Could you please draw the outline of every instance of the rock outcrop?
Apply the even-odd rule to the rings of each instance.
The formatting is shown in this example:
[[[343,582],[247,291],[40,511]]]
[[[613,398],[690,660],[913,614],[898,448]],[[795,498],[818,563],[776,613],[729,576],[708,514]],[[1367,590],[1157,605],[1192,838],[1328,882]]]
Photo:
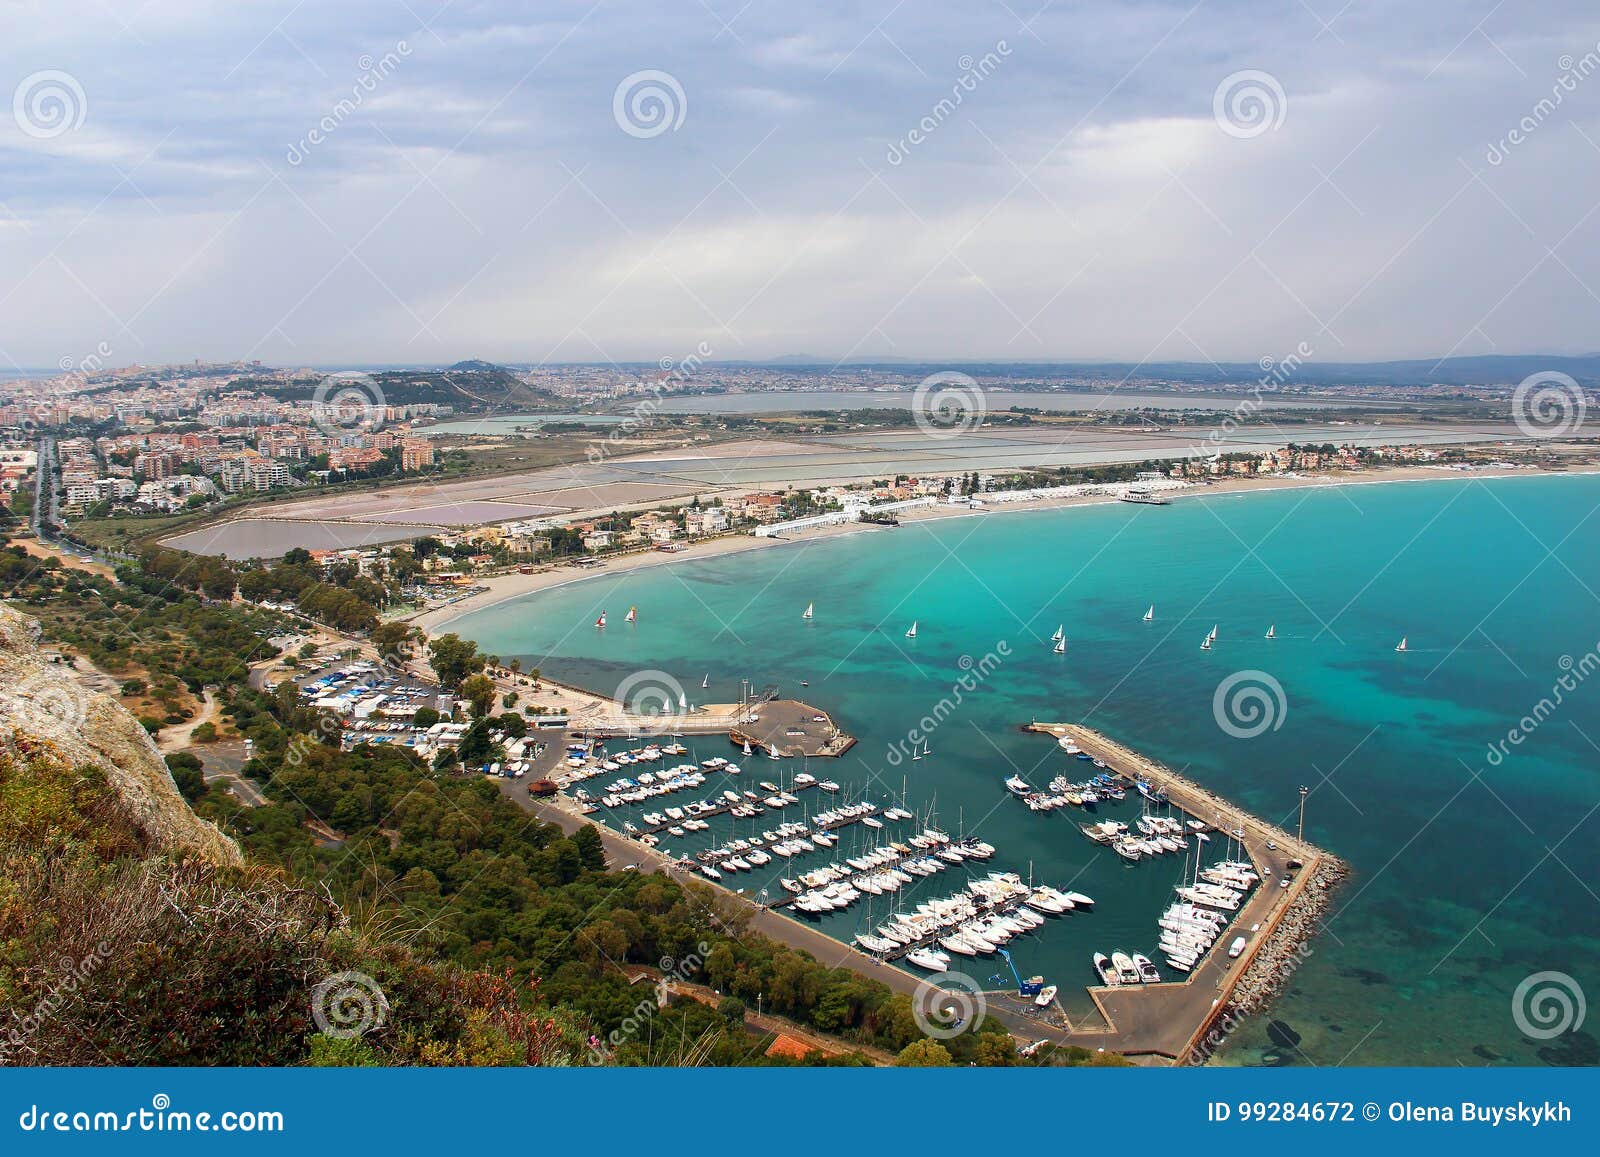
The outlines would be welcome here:
[[[237,844],[210,823],[196,816],[178,791],[158,749],[139,721],[116,701],[83,685],[68,665],[41,659],[38,624],[8,607],[0,606],[0,751],[27,757],[45,744],[68,763],[94,765],[102,769],[155,851],[200,857],[213,864],[232,865],[243,861]]]

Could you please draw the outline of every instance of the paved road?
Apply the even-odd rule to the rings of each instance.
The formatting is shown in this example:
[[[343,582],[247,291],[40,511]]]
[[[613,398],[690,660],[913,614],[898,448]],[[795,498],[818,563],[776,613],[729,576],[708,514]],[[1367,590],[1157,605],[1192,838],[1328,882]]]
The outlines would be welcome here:
[[[244,759],[243,741],[228,740],[187,749],[202,760],[202,774],[208,784],[221,784],[246,806],[257,807],[270,803],[255,782],[240,774]]]

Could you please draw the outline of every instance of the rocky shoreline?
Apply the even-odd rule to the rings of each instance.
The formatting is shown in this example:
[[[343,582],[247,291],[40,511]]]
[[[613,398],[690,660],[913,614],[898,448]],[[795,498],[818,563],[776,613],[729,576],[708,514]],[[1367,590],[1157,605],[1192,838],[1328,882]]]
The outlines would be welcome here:
[[[1264,946],[1259,950],[1233,986],[1228,997],[1198,1034],[1181,1064],[1204,1064],[1244,1020],[1266,1012],[1271,1003],[1288,988],[1299,967],[1315,954],[1314,940],[1321,931],[1335,891],[1349,879],[1352,870],[1344,861],[1322,851],[1317,866],[1297,896],[1276,921]]]

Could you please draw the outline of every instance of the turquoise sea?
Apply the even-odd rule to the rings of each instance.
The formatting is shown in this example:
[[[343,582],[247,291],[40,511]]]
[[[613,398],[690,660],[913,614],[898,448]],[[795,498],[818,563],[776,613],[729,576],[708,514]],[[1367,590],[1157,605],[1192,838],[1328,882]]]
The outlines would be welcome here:
[[[1526,977],[1552,971],[1600,994],[1600,580],[1600,477],[1528,477],[1338,487],[1185,498],[1165,508],[1117,505],[951,519],[592,579],[476,612],[450,626],[496,654],[608,693],[641,669],[668,672],[694,701],[732,701],[745,678],[821,706],[862,742],[841,760],[811,762],[856,797],[899,798],[999,847],[992,864],[1094,895],[1097,910],[1060,919],[1012,946],[1019,970],[1044,974],[1082,1009],[1092,951],[1153,950],[1157,915],[1182,867],[1174,857],[1128,865],[1080,835],[1081,811],[1035,814],[1007,796],[1001,782],[1015,771],[1039,787],[1059,773],[1082,779],[1090,768],[1018,728],[1033,719],[1084,722],[1186,773],[1254,812],[1293,827],[1299,785],[1310,786],[1305,834],[1354,866],[1325,931],[1269,1015],[1248,1021],[1217,1059],[1239,1064],[1597,1064],[1595,1025],[1537,1038],[1553,1006],[1526,994],[1519,1022],[1513,996]],[[1249,739],[1224,732],[1213,709],[1218,685],[1239,671],[1266,688],[1272,725]],[[888,753],[927,714],[939,714],[927,760],[892,759]],[[882,898],[821,925],[844,939],[889,911]],[[744,759],[746,782],[799,766]],[[954,889],[948,872],[917,884],[917,899]],[[723,740],[701,740],[696,757],[735,754]],[[1139,812],[1131,799],[1100,813],[1131,821]],[[952,693],[961,678],[992,668],[975,690]],[[963,962],[985,982],[1003,962]],[[1062,623],[1070,646],[1055,656],[1048,638]],[[732,821],[721,817],[709,835],[722,842]],[[1198,648],[1213,623],[1220,629],[1210,652]],[[601,633],[590,625],[604,608],[613,626]],[[709,845],[667,840],[667,852]],[[872,834],[856,825],[845,845]]]

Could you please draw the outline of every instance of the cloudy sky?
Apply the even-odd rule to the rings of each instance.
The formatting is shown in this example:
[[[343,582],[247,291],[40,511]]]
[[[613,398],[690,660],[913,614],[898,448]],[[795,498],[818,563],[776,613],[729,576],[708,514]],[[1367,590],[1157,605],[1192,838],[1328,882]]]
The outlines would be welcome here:
[[[0,200],[0,370],[77,362],[101,349],[110,363],[254,357],[276,364],[443,362],[471,356],[530,362],[679,359],[702,346],[730,360],[807,353],[829,357],[1259,360],[1307,347],[1325,361],[1600,349],[1600,10],[1589,0],[1515,4],[1486,0],[1201,2],[978,0],[791,4],[768,0],[541,0],[0,0]]]

